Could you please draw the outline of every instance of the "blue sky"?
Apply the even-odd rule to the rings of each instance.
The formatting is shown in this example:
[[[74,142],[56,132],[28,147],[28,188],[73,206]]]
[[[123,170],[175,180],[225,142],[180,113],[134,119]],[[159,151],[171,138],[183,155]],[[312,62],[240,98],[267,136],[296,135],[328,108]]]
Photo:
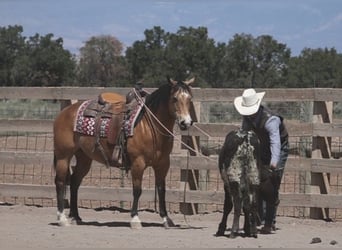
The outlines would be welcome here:
[[[208,28],[209,36],[217,42],[228,42],[236,34],[244,33],[253,35],[255,37],[266,34],[270,35],[280,43],[285,43],[291,50],[293,56],[298,55],[303,48],[336,48],[338,53],[342,53],[342,0],[169,0],[65,0],[0,0],[0,27],[18,24],[23,26],[25,36],[31,36],[37,33],[44,35],[52,32],[56,38],[61,36],[64,40],[64,47],[74,53],[78,53],[78,49],[92,36],[101,35],[113,35],[127,47],[131,46],[134,41],[144,39],[144,31],[158,25],[167,32],[176,33],[180,26],[195,27],[204,26]]]

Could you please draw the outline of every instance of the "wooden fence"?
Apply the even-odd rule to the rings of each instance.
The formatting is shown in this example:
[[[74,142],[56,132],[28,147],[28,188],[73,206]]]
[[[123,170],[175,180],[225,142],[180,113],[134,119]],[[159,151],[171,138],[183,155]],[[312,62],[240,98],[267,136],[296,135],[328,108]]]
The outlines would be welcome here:
[[[258,91],[267,91],[264,100],[267,104],[274,103],[287,103],[287,109],[291,110],[292,105],[300,103],[309,103],[309,109],[306,114],[311,118],[305,121],[298,118],[285,120],[292,141],[304,138],[309,138],[311,142],[309,150],[305,155],[295,146],[291,147],[298,150],[297,154],[291,154],[286,165],[284,178],[291,178],[295,177],[298,181],[291,180],[297,187],[290,190],[284,186],[287,180],[283,180],[280,205],[284,208],[295,208],[299,211],[296,216],[328,219],[331,215],[330,210],[337,211],[337,217],[341,219],[342,201],[342,185],[339,184],[342,172],[342,161],[339,157],[340,153],[336,148],[334,142],[342,136],[342,124],[335,119],[333,109],[335,104],[341,101],[342,89],[258,89]],[[169,186],[166,196],[168,202],[180,204],[180,210],[185,213],[195,213],[200,210],[198,204],[223,204],[223,189],[221,184],[217,184],[213,188],[205,182],[209,174],[216,173],[215,177],[219,179],[217,168],[217,154],[204,156],[200,153],[190,153],[181,144],[185,142],[193,147],[197,152],[201,151],[201,141],[223,141],[226,134],[237,127],[238,123],[210,123],[201,118],[201,109],[206,109],[207,103],[232,103],[233,99],[242,93],[243,89],[205,89],[193,88],[194,115],[197,122],[189,131],[180,131],[175,127],[177,138],[171,160],[171,170],[178,171],[180,176],[179,183],[175,188]],[[62,107],[74,100],[94,99],[102,92],[114,92],[125,94],[130,90],[126,88],[100,88],[54,87],[49,88],[29,87],[0,87],[0,100],[21,99],[32,99],[55,100],[61,102]],[[55,199],[55,189],[51,182],[43,183],[20,183],[19,179],[9,182],[3,176],[0,182],[0,199],[7,197],[18,197]],[[7,166],[18,166],[27,164],[45,166],[51,172],[52,151],[26,150],[11,150],[0,148],[0,157],[5,175]],[[110,201],[132,201],[132,190],[128,187],[120,187],[88,185],[82,185],[80,189],[80,199]],[[53,120],[27,119],[0,119],[0,133],[17,132],[43,133],[51,135]],[[143,190],[141,201],[150,202],[155,201],[155,189],[151,186]],[[97,162],[92,165],[104,169]],[[147,91],[154,91],[147,88]]]

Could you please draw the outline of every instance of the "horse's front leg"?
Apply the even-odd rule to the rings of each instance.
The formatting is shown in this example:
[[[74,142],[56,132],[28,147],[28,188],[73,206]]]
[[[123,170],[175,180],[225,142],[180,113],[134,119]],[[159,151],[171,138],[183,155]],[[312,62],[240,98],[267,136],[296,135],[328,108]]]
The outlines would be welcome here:
[[[172,220],[168,217],[168,214],[166,208],[166,203],[165,198],[166,188],[165,180],[169,167],[169,160],[167,160],[162,164],[158,166],[160,167],[154,168],[155,176],[155,180],[159,201],[159,211],[160,215],[163,220],[163,224],[165,228],[174,227],[175,227],[175,225]]]
[[[159,200],[159,205],[160,215],[163,220],[163,224],[165,228],[174,227],[175,227],[175,225],[171,219],[169,218],[166,210],[165,193],[166,192],[165,185],[165,180],[158,182],[156,186],[158,194]]]

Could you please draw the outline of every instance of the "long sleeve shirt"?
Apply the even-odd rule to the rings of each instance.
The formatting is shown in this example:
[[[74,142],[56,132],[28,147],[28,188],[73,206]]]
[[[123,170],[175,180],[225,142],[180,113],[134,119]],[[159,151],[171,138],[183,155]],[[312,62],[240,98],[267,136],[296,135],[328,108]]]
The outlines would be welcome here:
[[[265,125],[265,129],[269,132],[270,142],[271,158],[270,165],[277,166],[278,163],[280,158],[281,145],[279,128],[281,121],[279,117],[275,116],[271,116],[266,122]]]
[[[262,144],[261,145],[263,148],[267,147],[264,152],[269,152],[269,158],[268,160],[263,157],[265,163],[269,164],[276,167],[280,159],[281,147],[281,134],[280,130],[281,120],[279,116],[275,115],[270,115],[262,126],[262,118],[263,114],[262,107],[254,117],[244,117],[242,124],[242,128],[245,130],[253,129],[257,133],[260,139],[262,139],[264,135],[258,133],[261,133],[260,126],[264,128],[265,134],[268,138],[267,140],[261,140]],[[262,155],[265,156],[265,153]]]

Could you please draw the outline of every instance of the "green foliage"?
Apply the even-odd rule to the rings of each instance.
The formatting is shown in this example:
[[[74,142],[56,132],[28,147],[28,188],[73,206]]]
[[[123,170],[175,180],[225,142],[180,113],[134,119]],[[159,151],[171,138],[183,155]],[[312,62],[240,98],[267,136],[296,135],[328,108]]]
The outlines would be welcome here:
[[[15,25],[17,26],[0,27],[0,82],[2,86],[58,86],[65,82],[73,81],[74,75],[75,61],[69,51],[63,48],[63,38],[53,39],[53,34],[48,34],[44,36],[37,34],[27,39],[26,37],[22,36],[23,27]]]
[[[158,86],[159,82],[164,82],[167,75],[178,80],[184,80],[196,75],[197,81],[197,86],[203,86],[210,80],[210,76],[209,72],[214,69],[214,60],[213,53],[215,50],[214,40],[208,38],[208,33],[205,27],[193,28],[180,27],[176,34],[166,32],[158,26],[144,32],[145,36],[145,40],[135,42],[132,47],[128,48],[126,52],[126,57],[132,76],[132,81],[137,81],[143,79],[147,86]]]
[[[77,61],[71,53],[63,48],[63,38],[54,39],[53,34],[48,34],[44,36],[37,34],[28,38],[22,36],[23,26],[16,26],[0,27],[0,85],[5,86],[52,86],[69,85],[92,86],[115,86],[120,87],[131,86],[138,81],[143,81],[147,87],[156,87],[165,82],[167,76],[177,80],[183,80],[196,76],[196,87],[233,88],[244,88],[253,87],[257,88],[294,87],[300,88],[307,87],[342,87],[342,56],[333,48],[316,49],[304,48],[299,56],[291,56],[291,51],[286,45],[277,41],[270,35],[263,35],[255,37],[249,34],[236,34],[226,43],[217,43],[208,36],[208,31],[206,27],[180,27],[176,33],[167,32],[158,25],[144,31],[145,39],[134,42],[132,46],[123,51],[123,44],[114,36],[106,35],[91,37],[80,50],[80,55]]]
[[[80,83],[84,86],[100,86],[104,87],[113,86],[119,86],[120,82],[127,78],[127,74],[124,57],[122,56],[123,46],[119,40],[112,36],[103,36],[91,37],[85,44],[85,46],[80,49],[80,61],[78,67],[78,78]]]
[[[289,66],[290,70],[289,69],[288,86],[291,87],[295,87],[297,86],[291,83],[298,83],[297,87],[312,87],[329,88],[333,87],[340,88],[342,87],[342,55],[337,53],[337,52],[334,48],[328,49],[327,48],[323,49],[313,49],[305,48],[298,57],[292,58]]]

